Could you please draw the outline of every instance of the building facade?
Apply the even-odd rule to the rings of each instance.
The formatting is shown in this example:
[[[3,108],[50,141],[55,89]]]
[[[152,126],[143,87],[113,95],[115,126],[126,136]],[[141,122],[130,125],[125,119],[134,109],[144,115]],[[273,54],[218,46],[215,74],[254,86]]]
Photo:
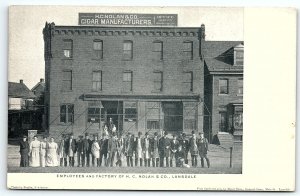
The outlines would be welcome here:
[[[205,129],[210,130],[211,134],[209,134],[211,141],[216,140],[216,143],[228,143],[233,135],[234,141],[242,141],[243,131],[243,76],[244,54],[244,46],[242,42],[224,41],[205,41],[203,47],[205,70],[204,68],[205,82],[204,81],[205,88],[204,93],[205,101],[205,105],[208,109],[204,111],[206,115],[204,121],[206,122],[204,125]]]
[[[57,26],[53,23],[47,23],[43,30],[45,49],[45,101],[48,119],[48,128],[50,135],[57,136],[63,133],[73,132],[76,136],[86,133],[101,133],[104,125],[111,117],[119,133],[131,132],[135,134],[139,131],[152,133],[156,131],[160,133],[164,130],[174,134],[182,132],[202,131],[204,124],[204,62],[201,48],[205,35],[204,25],[198,28],[166,27],[114,27],[80,26]]]
[[[19,83],[13,82],[8,82],[8,137],[18,137],[24,135],[22,134],[27,134],[27,130],[35,129],[36,130],[42,130],[42,121],[43,111],[38,110],[34,105],[34,101],[36,97],[32,91],[24,84],[22,79]]]

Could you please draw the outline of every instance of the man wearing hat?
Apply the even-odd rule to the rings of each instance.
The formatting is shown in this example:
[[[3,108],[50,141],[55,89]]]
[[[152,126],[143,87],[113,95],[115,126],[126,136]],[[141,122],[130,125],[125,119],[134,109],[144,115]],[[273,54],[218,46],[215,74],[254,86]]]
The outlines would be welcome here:
[[[210,167],[210,162],[207,156],[208,146],[208,140],[204,137],[204,133],[202,132],[199,133],[200,137],[198,140],[198,145],[199,153],[201,161],[201,166],[203,169],[204,165],[204,160],[205,158],[208,168]]]
[[[169,167],[169,162],[170,150],[170,146],[171,144],[169,138],[167,138],[167,134],[169,134],[165,131],[163,136],[164,137],[160,138],[159,142],[159,146],[160,162],[160,167],[164,167],[164,158],[166,158],[166,167]]]
[[[144,163],[145,165],[143,166],[147,167],[150,167],[150,160],[151,156],[150,141],[148,132],[145,133],[145,137],[142,141],[142,146],[144,157]]]
[[[69,158],[69,165],[70,167],[74,167],[75,162],[74,160],[74,156],[76,152],[76,139],[75,141],[74,136],[72,132],[69,137],[69,138],[66,143],[67,145],[66,149],[67,155]]]
[[[117,141],[118,143],[117,138],[116,132],[115,134],[114,132],[108,142],[108,147],[109,161],[110,167],[114,167],[113,166],[114,159],[117,153]]]
[[[83,150],[82,165],[84,168],[85,164],[88,168],[90,165],[90,158],[91,148],[92,142],[89,138],[89,134],[87,133],[85,133],[85,139],[83,139]]]
[[[79,164],[76,166],[80,167],[82,162],[83,156],[83,136],[81,135],[79,135],[79,138],[77,142],[76,143],[77,160],[77,164]]]
[[[125,142],[125,154],[128,168],[129,167],[133,167],[133,157],[132,159],[133,155],[134,141],[134,134],[131,134],[129,131],[126,139]]]
[[[27,140],[27,136],[26,138],[25,134],[19,144],[20,146],[20,151],[19,151],[21,156],[20,165],[20,167],[28,167],[29,165],[29,144]]]
[[[186,137],[186,134],[184,133],[182,133],[182,137],[180,138],[179,143],[182,147],[182,150],[186,151],[185,152],[185,159],[184,157],[185,161],[185,164],[188,164],[188,160],[187,158],[189,150],[189,141]]]
[[[177,162],[176,161],[177,157],[177,153],[179,145],[179,140],[178,142],[177,137],[174,133],[173,138],[171,142],[170,149],[170,167],[173,167],[173,159],[174,161],[176,166],[177,166]]]
[[[152,164],[153,167],[158,167],[159,165],[159,151],[158,146],[159,148],[159,142],[158,133],[156,132],[155,131],[154,136],[151,140],[150,146],[151,150]]]
[[[108,166],[107,153],[108,155],[108,132],[103,132],[102,137],[100,141],[100,157],[99,166],[103,165],[102,164],[103,158],[104,160],[104,165],[107,166]]]
[[[197,167],[197,163],[198,149],[198,145],[197,145],[198,143],[195,132],[193,130],[192,132],[192,137],[191,137],[189,142],[190,146],[190,151],[192,162],[192,166]]]

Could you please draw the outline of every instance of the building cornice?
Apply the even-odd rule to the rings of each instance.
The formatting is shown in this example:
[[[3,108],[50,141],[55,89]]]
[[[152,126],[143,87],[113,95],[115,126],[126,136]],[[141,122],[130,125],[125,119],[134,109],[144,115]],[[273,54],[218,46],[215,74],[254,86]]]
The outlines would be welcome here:
[[[209,70],[209,73],[212,75],[243,75],[243,70],[241,69],[236,70],[238,69],[216,69],[214,70]]]
[[[157,29],[153,28],[153,29],[134,28],[130,29],[126,28],[123,29],[119,28],[101,28],[103,27],[95,28],[65,28],[59,27],[61,28],[56,28],[51,32],[53,32],[52,36],[59,35],[66,35],[81,36],[79,35],[88,36],[142,36],[163,37],[199,37],[201,34],[198,29],[165,29]]]

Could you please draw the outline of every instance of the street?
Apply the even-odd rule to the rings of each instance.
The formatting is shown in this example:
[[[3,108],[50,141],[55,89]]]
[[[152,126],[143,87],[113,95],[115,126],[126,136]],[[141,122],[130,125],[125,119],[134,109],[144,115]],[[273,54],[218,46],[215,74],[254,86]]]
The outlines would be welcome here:
[[[205,161],[205,168],[201,168],[200,163],[200,158],[198,157],[198,168],[189,167],[191,168],[178,168],[174,167],[170,168],[151,167],[131,167],[127,167],[125,159],[123,159],[122,167],[82,167],[77,167],[77,164],[75,160],[75,167],[43,167],[31,168],[33,167],[21,168],[19,166],[20,156],[18,152],[19,150],[18,146],[10,144],[8,146],[8,172],[17,173],[152,173],[169,173],[167,174],[176,173],[199,174],[201,173],[206,174],[219,174],[223,173],[236,174],[242,173],[242,143],[236,143],[233,149],[232,164],[232,168],[230,168],[230,154],[229,149],[223,148],[219,146],[211,144],[209,146],[208,156],[211,163],[211,167],[207,168]],[[189,165],[191,165],[191,161],[189,156]]]

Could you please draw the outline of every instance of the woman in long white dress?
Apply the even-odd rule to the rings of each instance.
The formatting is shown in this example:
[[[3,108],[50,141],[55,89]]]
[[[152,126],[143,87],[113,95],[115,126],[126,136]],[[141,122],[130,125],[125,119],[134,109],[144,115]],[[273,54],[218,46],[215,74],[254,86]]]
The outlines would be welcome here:
[[[32,167],[39,167],[40,165],[40,143],[37,139],[37,136],[34,136],[33,139],[34,140],[30,142],[30,151],[29,153],[30,157],[29,166]]]
[[[47,145],[47,151],[46,166],[50,167],[54,167],[58,166],[58,159],[57,155],[58,147],[57,143],[54,142],[54,138],[52,136],[50,140],[50,141]]]
[[[47,140],[47,137],[44,136],[43,139],[44,140],[40,142],[40,163],[41,167],[45,167],[46,157]]]

